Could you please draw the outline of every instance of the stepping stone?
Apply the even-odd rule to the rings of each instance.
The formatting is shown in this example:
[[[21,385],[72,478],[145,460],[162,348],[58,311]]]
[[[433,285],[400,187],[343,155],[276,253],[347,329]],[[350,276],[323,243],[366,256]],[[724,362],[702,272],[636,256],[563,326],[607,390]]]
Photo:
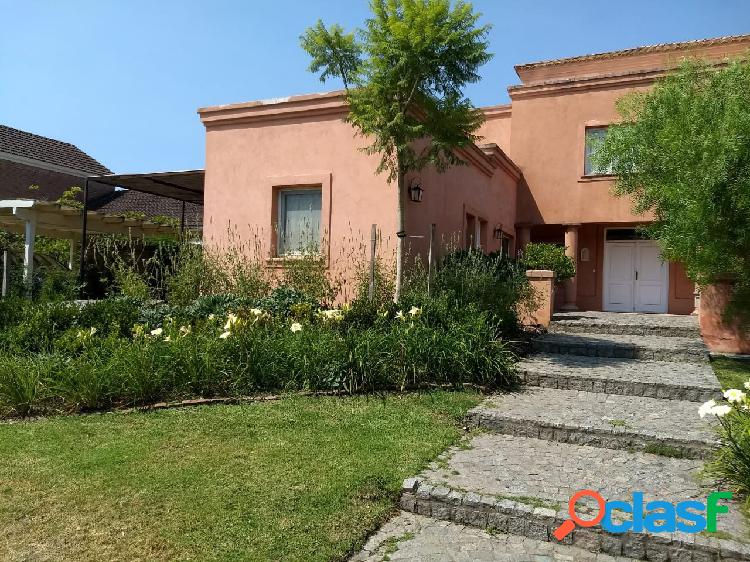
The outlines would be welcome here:
[[[401,499],[401,508],[423,515],[481,528],[493,528],[500,532],[523,535],[538,540],[556,541],[551,534],[567,517],[567,504],[570,497],[582,488],[596,490],[607,500],[629,500],[633,491],[644,491],[646,502],[656,499],[676,502],[692,499],[703,501],[714,488],[698,485],[702,461],[670,458],[651,454],[607,449],[498,434],[482,434],[471,440],[470,447],[456,447],[417,478],[405,481]],[[750,545],[746,543],[748,532],[738,503],[732,502],[728,513],[719,515],[718,529],[721,535],[687,534],[608,534],[597,528],[576,530],[563,541],[590,551],[647,560],[717,560],[721,558],[750,560]]]
[[[688,315],[651,314],[629,313],[584,312],[555,313],[549,328],[550,332],[616,334],[645,335],[654,335],[670,337],[685,337],[700,338],[700,331],[697,317]]]
[[[695,402],[603,394],[582,391],[541,388],[529,388],[522,392],[492,396],[467,414],[467,422],[470,426],[484,428],[495,432],[524,437],[530,437],[589,446],[660,453],[689,458],[706,458],[718,447],[714,421],[700,418],[697,413],[699,404]]]
[[[709,362],[709,354],[702,342],[694,338],[678,337],[623,335],[599,334],[572,334],[550,333],[535,338],[532,342],[533,349],[538,352],[603,357],[608,357],[664,361],[697,362]]]
[[[518,369],[522,382],[528,385],[614,394],[681,400],[704,401],[721,396],[720,385],[710,365],[705,363],[686,363],[655,361],[641,361],[629,359],[550,354],[536,354],[519,362]]]
[[[634,559],[620,557],[614,558],[602,553],[594,553],[574,546],[537,540],[521,536],[487,531],[402,511],[370,538],[362,551],[351,558],[351,562],[380,562],[384,560],[416,562],[473,562],[478,561],[499,562],[627,562]]]

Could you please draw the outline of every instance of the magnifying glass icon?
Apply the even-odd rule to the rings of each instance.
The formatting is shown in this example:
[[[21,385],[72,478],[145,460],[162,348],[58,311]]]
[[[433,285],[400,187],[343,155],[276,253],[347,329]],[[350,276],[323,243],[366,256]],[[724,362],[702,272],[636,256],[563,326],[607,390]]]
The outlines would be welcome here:
[[[553,533],[557,540],[561,541],[578,526],[583,527],[591,527],[600,523],[604,516],[606,507],[604,498],[596,491],[586,489],[576,492],[569,501],[569,514],[570,518],[562,523]],[[575,508],[578,501],[584,497],[590,497],[597,501],[599,509],[597,514],[593,519],[587,520],[581,519],[576,513]]]

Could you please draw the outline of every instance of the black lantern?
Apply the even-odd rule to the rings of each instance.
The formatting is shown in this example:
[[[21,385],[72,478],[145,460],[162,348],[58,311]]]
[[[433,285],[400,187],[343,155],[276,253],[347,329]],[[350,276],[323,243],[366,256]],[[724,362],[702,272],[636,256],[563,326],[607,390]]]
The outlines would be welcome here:
[[[418,203],[422,201],[423,195],[424,190],[421,185],[418,181],[412,181],[408,189],[410,198],[412,202]]]
[[[501,240],[503,237],[502,225],[499,225],[499,224],[494,227],[493,232],[493,238],[499,240]]]

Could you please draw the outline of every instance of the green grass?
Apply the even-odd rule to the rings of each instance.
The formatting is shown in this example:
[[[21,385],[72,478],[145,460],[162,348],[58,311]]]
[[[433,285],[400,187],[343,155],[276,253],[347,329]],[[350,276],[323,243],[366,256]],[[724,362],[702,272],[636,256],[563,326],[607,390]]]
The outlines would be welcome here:
[[[212,406],[145,413],[103,414],[0,424],[0,559],[151,560],[340,560],[361,545],[368,534],[391,513],[403,478],[413,475],[462,435],[458,420],[479,401],[475,394],[437,392],[428,394],[389,395],[381,397],[318,398],[292,397],[280,401],[238,406]]]
[[[745,382],[750,379],[750,361],[719,357],[712,359],[711,364],[718,379],[722,389],[735,388],[742,389]]]

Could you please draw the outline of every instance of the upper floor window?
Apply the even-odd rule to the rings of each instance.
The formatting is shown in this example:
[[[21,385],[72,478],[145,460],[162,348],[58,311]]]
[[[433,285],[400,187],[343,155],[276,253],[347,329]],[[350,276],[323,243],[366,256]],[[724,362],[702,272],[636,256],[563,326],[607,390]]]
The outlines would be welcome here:
[[[586,176],[595,175],[607,175],[613,173],[610,168],[599,169],[593,161],[593,156],[598,148],[605,139],[607,132],[607,126],[597,126],[595,127],[586,127],[585,132],[585,158],[584,173]]]
[[[321,220],[322,194],[320,188],[300,188],[298,189],[283,189],[279,191],[278,207],[279,211],[278,226],[278,256],[319,253],[321,236]]]

